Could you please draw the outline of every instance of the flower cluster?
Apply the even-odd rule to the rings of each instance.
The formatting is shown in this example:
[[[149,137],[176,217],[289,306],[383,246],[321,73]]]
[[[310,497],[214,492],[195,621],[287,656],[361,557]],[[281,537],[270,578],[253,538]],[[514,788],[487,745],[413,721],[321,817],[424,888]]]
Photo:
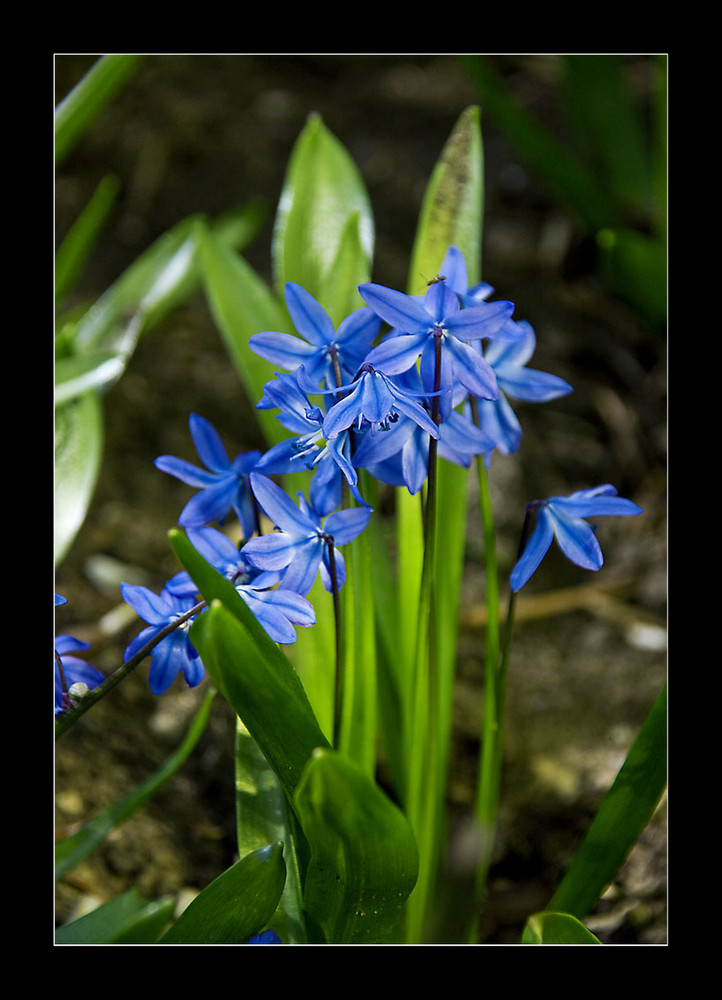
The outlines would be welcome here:
[[[89,643],[69,635],[62,634],[56,636],[54,641],[55,663],[55,714],[57,715],[72,708],[76,700],[88,691],[98,687],[104,680],[103,675],[84,660],[73,654],[89,648]],[[66,604],[68,599],[55,593],[55,607]]]
[[[197,413],[190,416],[190,433],[203,468],[175,456],[159,456],[155,466],[199,490],[187,503],[179,518],[192,543],[208,562],[229,578],[268,634],[279,643],[295,642],[295,626],[308,627],[316,621],[308,596],[319,574],[326,590],[342,587],[346,578],[343,556],[339,548],[364,531],[372,512],[360,489],[359,469],[384,483],[418,493],[427,481],[431,440],[438,455],[467,468],[476,455],[488,464],[494,451],[507,456],[519,448],[522,431],[509,399],[542,402],[571,393],[571,387],[560,377],[528,367],[536,345],[534,330],[526,321],[513,319],[514,304],[491,299],[494,290],[485,282],[470,287],[463,253],[452,245],[444,258],[439,276],[417,297],[372,282],[358,286],[365,305],[344,319],[337,329],[319,301],[293,281],[285,285],[285,301],[297,335],[271,330],[252,335],[249,348],[282,370],[267,382],[256,408],[274,410],[290,437],[264,452],[249,451],[230,461],[216,429]],[[188,574],[179,573],[157,595],[143,587],[122,585],[122,595],[148,625],[126,649],[126,660],[174,622],[180,623],[153,648],[150,681],[153,692],[164,693],[180,672],[190,686],[201,680],[204,668],[188,636],[188,625],[204,607]],[[556,535],[564,552],[578,564],[597,569],[602,558],[591,528],[580,518],[594,513],[636,513],[620,498],[610,504],[609,488],[601,488],[539,503],[539,526],[512,577],[512,589],[523,587]],[[269,477],[302,470],[312,472],[307,495],[295,502]],[[233,511],[242,534],[238,545],[211,523],[222,525]],[[275,529],[262,534],[262,512]]]

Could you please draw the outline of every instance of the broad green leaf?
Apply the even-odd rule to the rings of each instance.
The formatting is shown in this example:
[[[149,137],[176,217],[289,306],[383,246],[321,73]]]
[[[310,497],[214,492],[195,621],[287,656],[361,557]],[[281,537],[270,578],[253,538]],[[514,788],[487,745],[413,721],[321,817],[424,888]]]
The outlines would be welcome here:
[[[56,167],[62,163],[85,133],[97,116],[116,96],[136,69],[139,62],[142,58],[141,54],[110,53],[103,55],[77,85],[58,105],[55,112],[55,161]]]
[[[637,309],[655,325],[663,326],[667,317],[667,274],[668,258],[666,240],[628,228],[601,230],[597,235],[600,271],[611,290]]]
[[[591,913],[608,884],[612,881],[653,814],[663,794],[667,778],[667,694],[665,685],[638,734],[612,786],[606,795],[570,867],[549,903],[546,909],[571,914],[581,919]]]
[[[248,854],[214,880],[192,901],[158,943],[163,944],[241,944],[265,928],[275,911],[282,893],[286,875],[282,844],[274,843]]]
[[[212,688],[207,694],[193,721],[183,742],[161,767],[139,786],[85,824],[73,835],[58,842],[55,848],[55,880],[60,879],[95,850],[111,832],[146,804],[157,792],[182,766],[196,745],[206,726],[216,691]]]
[[[407,285],[409,294],[421,294],[429,281],[437,275],[444,256],[450,245],[455,245],[464,252],[471,284],[479,280],[476,276],[480,269],[483,210],[483,156],[479,107],[470,107],[463,112],[456,124],[435,167],[426,190],[417,228]]]
[[[359,210],[350,216],[342,232],[336,255],[323,279],[318,297],[337,328],[344,318],[365,305],[358,291],[358,285],[370,280],[370,258],[363,244],[363,219]]]
[[[290,158],[274,226],[273,247],[274,286],[280,297],[287,281],[297,282],[319,300],[327,310],[337,310],[338,304],[328,290],[328,278],[333,268],[339,266],[339,254],[344,240],[349,238],[349,221],[355,217],[361,252],[353,254],[354,264],[349,273],[350,289],[365,280],[373,253],[374,225],[368,196],[358,169],[343,145],[325,126],[319,115],[313,114],[309,118],[295,145]]]
[[[262,396],[264,384],[274,375],[272,366],[253,352],[247,344],[252,334],[267,331],[291,332],[292,328],[284,306],[278,302],[264,281],[241,256],[215,236],[205,225],[200,232],[200,257],[202,278],[209,305],[218,329],[250,402],[253,407]],[[288,437],[288,431],[281,426],[269,410],[256,411],[259,424],[270,445]]]
[[[124,355],[106,351],[94,351],[81,355],[74,355],[58,359],[55,364],[55,407],[61,405],[91,389],[100,390],[117,380],[125,369],[126,362]]]
[[[108,218],[109,214],[117,199],[120,185],[116,177],[109,175],[101,180],[88,203],[65,237],[56,254],[55,261],[55,303],[59,302],[71,292],[94,247],[98,236]]]
[[[296,807],[311,850],[306,876],[304,899],[309,924],[318,928],[322,940],[329,944],[359,944],[392,943],[399,940],[401,912],[417,878],[418,858],[414,839],[405,816],[354,762],[332,751],[319,751],[314,754],[296,791]]]
[[[175,905],[171,898],[147,902],[135,887],[99,907],[89,913],[57,928],[55,932],[55,945],[153,944],[172,918]]]
[[[599,939],[594,935],[573,915],[563,913],[543,911],[530,916],[525,925],[520,944],[573,945],[585,945],[600,944]]]
[[[103,437],[103,416],[101,403],[95,391],[89,391],[59,407],[55,410],[54,527],[54,558],[57,566],[64,558],[85,518],[95,487],[102,457]]]
[[[192,626],[190,634],[208,672],[233,709],[239,716],[273,769],[287,795],[291,798],[307,762],[314,750],[328,745],[312,711],[300,682],[289,661],[279,652],[282,661],[266,656],[239,619],[219,601],[215,600]]]

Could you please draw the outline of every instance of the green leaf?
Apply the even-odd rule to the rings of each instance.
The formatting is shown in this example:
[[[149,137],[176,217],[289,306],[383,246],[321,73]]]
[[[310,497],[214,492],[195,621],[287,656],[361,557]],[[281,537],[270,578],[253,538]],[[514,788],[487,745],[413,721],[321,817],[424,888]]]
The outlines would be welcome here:
[[[368,196],[358,169],[345,148],[325,126],[319,115],[313,114],[309,118],[295,145],[290,158],[274,227],[273,247],[274,286],[280,297],[287,281],[297,282],[314,296],[330,313],[338,308],[334,290],[328,286],[332,270],[340,267],[339,256],[346,257],[350,249],[340,249],[353,232],[349,227],[352,218],[359,247],[352,253],[353,265],[350,269],[346,258],[342,269],[350,272],[348,289],[355,289],[357,284],[366,280],[373,252],[374,224]],[[338,312],[333,318],[338,322]]]
[[[280,304],[266,284],[245,260],[204,226],[200,231],[200,257],[202,278],[210,309],[229,355],[234,365],[251,404],[254,405],[262,397],[264,384],[273,376],[273,370],[269,363],[255,354],[247,344],[252,334],[268,330],[290,332],[292,328],[284,306]],[[269,444],[277,443],[289,435],[270,411],[256,411],[258,422]]]
[[[580,919],[592,912],[604,890],[614,877],[649,821],[663,794],[667,778],[666,732],[667,724],[666,684],[647,717],[612,786],[606,795],[570,867],[546,909],[572,914]]]
[[[296,807],[311,850],[306,876],[304,899],[309,924],[317,926],[324,942],[331,944],[359,944],[392,943],[399,939],[399,924],[404,905],[416,881],[418,866],[416,846],[408,822],[400,811],[354,762],[332,751],[317,751],[310,762],[296,793]]]
[[[435,167],[426,190],[417,228],[407,286],[408,294],[421,294],[430,280],[437,275],[446,251],[451,244],[460,248],[465,256],[471,284],[476,283],[474,277],[480,271],[482,223],[483,219],[483,156],[479,108],[472,106],[464,111],[458,120]]]
[[[118,379],[124,370],[126,362],[123,355],[108,351],[93,351],[83,355],[71,355],[70,357],[58,358],[55,363],[55,390],[54,399],[56,407],[92,389],[101,390]]]
[[[56,167],[64,161],[98,115],[116,96],[136,69],[139,61],[143,58],[141,54],[110,53],[102,56],[76,86],[57,107],[55,113],[55,161]]]
[[[88,203],[65,237],[56,254],[55,261],[55,298],[56,304],[71,292],[88,258],[117,198],[120,185],[116,177],[109,175],[101,180]]]
[[[63,560],[85,518],[96,484],[102,455],[103,439],[103,416],[101,403],[95,391],[89,391],[57,408],[55,412],[55,484],[54,553],[56,566]]]
[[[148,903],[135,887],[98,907],[90,913],[57,928],[55,932],[55,945],[138,944],[151,944],[156,942],[159,935],[172,918],[175,905],[173,899],[164,899]]]
[[[576,944],[585,945],[598,944],[602,943],[572,914],[544,911],[535,914],[528,918],[524,928],[520,944],[572,945]]]
[[[664,326],[667,316],[667,275],[668,257],[666,240],[639,232],[630,228],[602,229],[597,235],[597,244],[599,251],[599,269],[609,288],[637,310],[656,326]]]
[[[276,910],[285,883],[285,866],[282,843],[274,843],[248,854],[214,880],[194,899],[160,940],[159,944],[243,944],[250,937],[264,929]]]
[[[55,848],[55,880],[59,880],[94,851],[111,832],[146,804],[157,792],[182,766],[196,745],[206,726],[216,691],[212,688],[206,695],[183,742],[169,758],[147,780],[85,824],[73,835],[58,842]]]

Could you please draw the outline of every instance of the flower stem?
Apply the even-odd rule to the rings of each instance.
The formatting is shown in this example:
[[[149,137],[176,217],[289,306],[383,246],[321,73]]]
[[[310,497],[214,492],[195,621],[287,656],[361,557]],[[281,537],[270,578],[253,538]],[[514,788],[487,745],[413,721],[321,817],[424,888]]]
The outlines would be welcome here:
[[[343,673],[343,649],[339,593],[334,546],[334,538],[330,535],[325,533],[324,538],[327,544],[328,552],[329,573],[331,580],[335,625],[335,673],[333,746],[338,748],[342,713],[344,680]]]
[[[75,704],[73,708],[61,714],[56,721],[55,730],[56,741],[85,713],[112,690],[137,667],[140,662],[165,638],[206,606],[205,600],[200,602],[164,627],[135,654],[110,675],[106,679],[101,685],[89,691]]]

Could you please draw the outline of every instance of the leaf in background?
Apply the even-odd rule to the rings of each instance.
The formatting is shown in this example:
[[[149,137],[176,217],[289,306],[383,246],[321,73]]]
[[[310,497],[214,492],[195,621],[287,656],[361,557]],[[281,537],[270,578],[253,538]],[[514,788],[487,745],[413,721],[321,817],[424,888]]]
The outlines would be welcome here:
[[[59,166],[66,158],[98,115],[119,93],[143,57],[139,54],[111,53],[103,55],[77,85],[58,105],[55,112],[55,166]]]
[[[280,297],[287,281],[297,282],[317,299],[330,313],[337,324],[346,314],[347,304],[342,307],[343,315],[332,314],[339,306],[328,285],[332,269],[339,266],[340,246],[350,237],[349,221],[355,217],[360,252],[354,252],[351,272],[356,274],[348,288],[355,291],[357,284],[366,281],[373,253],[374,224],[368,196],[358,169],[345,148],[327,128],[316,113],[309,118],[292,151],[276,217],[272,247],[275,290]],[[327,303],[326,295],[334,300]]]
[[[427,282],[437,275],[444,256],[450,245],[455,245],[464,252],[471,285],[481,279],[473,277],[480,272],[482,226],[483,222],[483,155],[479,107],[470,107],[464,111],[456,123],[430,178],[425,194],[418,222],[408,279],[407,290],[409,294],[421,294],[425,291]]]
[[[210,309],[227,350],[252,406],[261,399],[265,383],[274,376],[270,364],[250,350],[248,342],[251,335],[265,330],[292,332],[292,326],[284,307],[275,297],[264,281],[243,258],[215,236],[207,226],[200,230],[200,262],[203,281]],[[276,443],[288,437],[288,431],[281,426],[269,410],[256,411],[259,424],[269,444]]]
[[[98,476],[103,448],[103,416],[101,403],[95,391],[89,391],[56,408],[55,415],[54,496],[54,558],[57,566],[64,558],[85,518]]]
[[[97,351],[78,356],[78,355],[57,359],[55,363],[55,388],[54,401],[56,407],[92,389],[101,390],[117,380],[125,369],[126,361],[124,355],[111,352]]]
[[[638,734],[612,786],[606,795],[570,867],[548,905],[547,910],[568,913],[582,919],[592,912],[604,890],[613,879],[653,814],[663,794],[667,778],[667,694],[665,685]]]
[[[182,766],[197,743],[206,726],[216,691],[212,688],[206,695],[182,744],[155,773],[140,785],[80,828],[76,833],[58,842],[55,848],[55,880],[59,880],[94,851],[112,831],[146,804],[157,792]]]
[[[530,916],[525,925],[520,944],[575,945],[573,944],[588,945],[601,943],[577,918],[569,914],[543,911]]]
[[[666,240],[629,228],[604,229],[599,232],[596,239],[599,255],[599,269],[610,290],[624,299],[657,326],[663,325],[667,317],[667,280],[668,258]]]
[[[296,791],[296,809],[311,849],[304,890],[304,903],[308,919],[319,928],[327,944],[357,944],[392,943],[400,938],[399,924],[403,908],[416,880],[418,868],[417,850],[409,824],[401,812],[353,761],[332,751],[317,751],[311,760]]]
[[[104,225],[117,199],[120,184],[116,177],[109,175],[101,180],[88,203],[65,237],[56,254],[55,261],[55,304],[61,301],[71,292],[93,249],[98,236]]]
[[[171,898],[147,903],[135,887],[98,907],[90,913],[57,928],[55,932],[55,945],[136,944],[153,944],[172,918],[175,904]]]
[[[248,854],[214,880],[192,901],[158,943],[163,944],[241,944],[265,928],[276,910],[285,882],[285,867],[282,844],[274,843]]]

